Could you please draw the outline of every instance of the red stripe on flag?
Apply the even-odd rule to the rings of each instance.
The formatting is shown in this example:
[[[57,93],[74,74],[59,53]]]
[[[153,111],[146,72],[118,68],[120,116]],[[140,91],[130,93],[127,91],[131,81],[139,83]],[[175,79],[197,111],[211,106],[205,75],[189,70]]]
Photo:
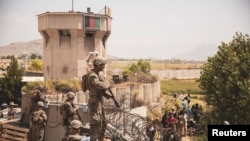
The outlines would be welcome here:
[[[95,17],[91,16],[90,19],[90,26],[91,28],[95,28]]]

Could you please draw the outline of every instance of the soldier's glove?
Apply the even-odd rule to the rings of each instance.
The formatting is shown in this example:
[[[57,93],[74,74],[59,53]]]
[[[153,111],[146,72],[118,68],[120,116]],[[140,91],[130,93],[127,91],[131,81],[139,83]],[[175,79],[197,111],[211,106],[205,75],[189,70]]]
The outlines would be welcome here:
[[[113,98],[115,97],[106,89],[103,93],[103,95],[106,99]]]
[[[109,98],[114,99],[114,96],[109,96],[108,94],[108,100]]]
[[[109,98],[113,99],[115,97],[113,95],[109,95],[108,94]]]
[[[75,111],[78,112],[79,107],[77,107],[76,106]]]

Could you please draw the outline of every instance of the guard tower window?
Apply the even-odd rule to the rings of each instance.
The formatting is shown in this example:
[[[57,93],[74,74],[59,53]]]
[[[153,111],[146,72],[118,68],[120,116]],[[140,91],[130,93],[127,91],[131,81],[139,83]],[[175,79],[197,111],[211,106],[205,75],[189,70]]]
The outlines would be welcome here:
[[[86,32],[85,37],[93,37],[93,33],[87,33]]]
[[[65,36],[70,37],[71,35],[69,30],[59,30],[60,36]]]
[[[84,36],[87,37],[94,37],[95,31],[87,31]]]
[[[61,30],[57,31],[59,32],[59,37],[60,35],[59,40],[59,47],[62,48],[66,48],[64,49],[68,48],[68,50],[71,46],[71,37],[70,30]]]

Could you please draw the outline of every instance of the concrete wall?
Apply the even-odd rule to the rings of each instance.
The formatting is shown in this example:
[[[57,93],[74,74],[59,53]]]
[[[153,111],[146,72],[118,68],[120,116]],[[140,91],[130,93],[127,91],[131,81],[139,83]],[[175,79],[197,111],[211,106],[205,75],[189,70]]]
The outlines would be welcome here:
[[[157,75],[161,80],[164,79],[195,79],[200,77],[200,71],[202,70],[198,69],[167,69],[165,70],[151,70],[150,74]],[[123,69],[113,69],[111,70],[107,69],[107,72],[111,75],[122,75],[122,73]]]
[[[151,70],[151,74],[155,74],[156,75],[161,79],[174,79],[172,78],[177,79],[192,79],[199,78],[200,76],[200,71],[202,70],[198,69],[170,69],[168,70]]]
[[[58,141],[62,140],[62,139],[65,135],[66,131],[66,127],[62,125],[62,116],[60,114],[60,107],[61,103],[57,104],[56,103],[52,103],[49,107],[47,113],[48,119],[45,131],[45,141]],[[83,111],[83,104],[76,104],[79,108],[79,113],[81,117],[84,122],[89,122],[89,118],[87,112],[88,111]],[[77,117],[74,119],[78,119]]]
[[[45,141],[50,141],[63,140],[61,139],[65,136],[66,130],[65,126],[62,125],[62,116],[60,114],[60,109],[59,105],[55,104],[51,104],[53,105],[50,105],[47,112],[46,111],[48,119],[45,130]]]

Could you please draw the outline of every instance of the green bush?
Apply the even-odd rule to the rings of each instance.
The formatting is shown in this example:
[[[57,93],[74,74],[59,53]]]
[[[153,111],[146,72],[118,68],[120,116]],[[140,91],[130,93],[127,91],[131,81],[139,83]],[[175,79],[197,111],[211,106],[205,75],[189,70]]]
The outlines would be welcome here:
[[[149,62],[141,59],[136,63],[132,63],[128,68],[128,70],[132,72],[134,74],[132,75],[139,73],[141,73],[150,74],[151,68],[151,66]]]
[[[23,88],[22,86],[22,91],[26,93],[31,93],[31,91],[32,91],[39,86],[43,86],[44,88],[44,92],[48,93],[46,94],[51,94],[55,92],[56,91],[64,93],[66,93],[70,91],[75,92],[77,92],[81,90],[81,86],[79,81],[75,79],[71,79],[73,80],[67,80],[51,81],[45,81],[28,82]]]

